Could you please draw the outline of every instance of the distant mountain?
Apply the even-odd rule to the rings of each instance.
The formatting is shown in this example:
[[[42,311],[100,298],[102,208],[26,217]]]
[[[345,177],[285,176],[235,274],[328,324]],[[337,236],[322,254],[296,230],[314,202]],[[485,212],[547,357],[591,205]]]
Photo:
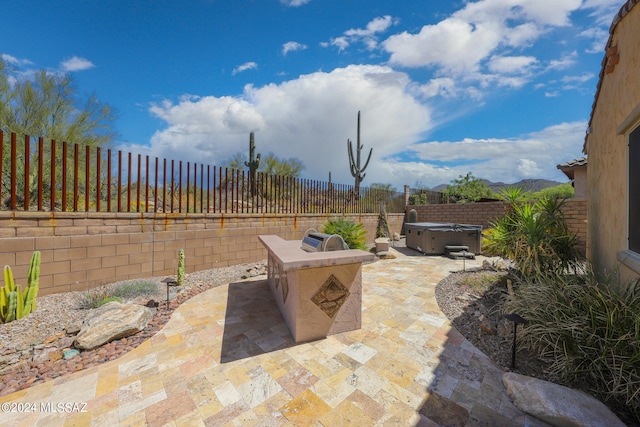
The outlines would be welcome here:
[[[560,182],[542,179],[525,179],[512,184],[506,184],[502,182],[493,182],[483,179],[482,181],[486,183],[493,191],[497,193],[507,186],[522,187],[527,191],[532,192],[536,192],[546,188],[556,186],[562,184],[562,182]],[[433,191],[442,191],[447,188],[447,184],[441,184],[432,188]]]

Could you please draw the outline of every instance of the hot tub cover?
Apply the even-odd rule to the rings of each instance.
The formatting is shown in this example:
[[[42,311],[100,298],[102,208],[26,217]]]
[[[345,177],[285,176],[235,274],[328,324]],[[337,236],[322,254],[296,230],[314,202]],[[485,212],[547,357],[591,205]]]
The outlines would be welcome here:
[[[405,227],[416,228],[429,231],[448,232],[480,231],[483,229],[481,225],[447,223],[420,222],[422,223],[406,223]]]

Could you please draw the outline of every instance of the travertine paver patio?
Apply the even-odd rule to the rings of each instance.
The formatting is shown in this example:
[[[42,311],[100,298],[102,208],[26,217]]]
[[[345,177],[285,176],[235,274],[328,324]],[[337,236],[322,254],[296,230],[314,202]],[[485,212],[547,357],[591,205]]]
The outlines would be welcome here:
[[[228,284],[200,294],[180,306],[162,331],[120,359],[2,397],[0,403],[27,403],[34,412],[0,413],[0,425],[84,426],[143,425],[160,426],[283,425],[364,426],[369,425],[434,426],[456,417],[457,404],[468,410],[468,425],[493,425],[534,426],[543,424],[517,411],[503,391],[500,371],[454,329],[440,311],[435,300],[435,285],[451,271],[461,269],[463,263],[440,257],[400,256],[396,259],[379,261],[363,267],[363,317],[361,329],[298,345],[294,344],[264,279]],[[87,412],[52,412],[58,402],[81,405],[67,407]],[[424,405],[429,408],[430,419],[418,412]],[[467,266],[479,265],[480,259],[465,262]]]

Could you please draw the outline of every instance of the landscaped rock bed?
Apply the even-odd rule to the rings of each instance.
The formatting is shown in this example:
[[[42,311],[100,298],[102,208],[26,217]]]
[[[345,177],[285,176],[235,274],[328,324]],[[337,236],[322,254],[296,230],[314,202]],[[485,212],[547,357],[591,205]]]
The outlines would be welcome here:
[[[463,272],[456,272],[443,279],[436,287],[436,297],[439,307],[455,328],[477,348],[485,354],[503,370],[547,381],[552,380],[545,370],[548,365],[535,354],[524,350],[517,351],[515,369],[511,368],[513,324],[502,317],[501,306],[501,302],[508,290],[506,282],[506,272],[487,269],[474,269]],[[623,408],[609,407],[627,425],[637,427],[640,423]],[[578,383],[561,383],[571,389],[582,390],[590,395],[589,384]]]
[[[170,318],[172,313],[181,303],[198,294],[209,289],[236,281],[266,273],[266,261],[258,263],[251,263],[197,272],[185,275],[185,283],[166,307],[166,287],[161,281],[164,277],[149,279],[157,282],[157,294],[135,298],[132,302],[144,305],[150,300],[155,300],[158,304],[153,317],[143,331],[127,337],[112,341],[100,347],[82,352],[71,357],[74,341],[83,321],[92,310],[81,308],[86,294],[85,292],[70,292],[38,297],[36,312],[24,318],[0,326],[0,396],[8,394],[47,380],[116,359],[135,348],[162,328]],[[112,284],[99,290],[107,293],[119,284]]]

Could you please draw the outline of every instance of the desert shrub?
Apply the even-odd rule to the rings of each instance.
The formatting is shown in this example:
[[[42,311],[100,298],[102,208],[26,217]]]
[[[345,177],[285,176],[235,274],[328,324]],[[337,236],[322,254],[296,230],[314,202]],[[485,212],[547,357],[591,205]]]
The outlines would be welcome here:
[[[102,301],[109,297],[108,293],[102,289],[97,289],[87,292],[83,297],[81,303],[81,307],[87,309],[91,309],[96,308],[102,305]]]
[[[409,197],[409,205],[425,205],[429,204],[427,194],[423,193],[420,193],[416,194],[411,194]]]
[[[639,418],[640,411],[640,282],[621,283],[616,273],[599,281],[591,271],[584,276],[570,275],[551,270],[537,275],[522,278],[515,286],[515,292],[505,301],[504,308],[505,312],[516,312],[529,321],[519,335],[520,344],[550,362],[549,372],[553,377],[566,382],[579,381],[590,385],[593,393]]]
[[[111,295],[126,299],[134,298],[140,296],[154,296],[158,291],[158,284],[152,281],[146,280],[137,280],[139,281],[125,282],[117,285],[111,293]]]
[[[326,222],[322,228],[322,232],[328,234],[336,234],[341,236],[350,249],[356,249],[367,250],[366,241],[366,231],[361,223],[357,223],[343,218],[338,219],[331,219]]]
[[[158,284],[149,280],[135,280],[137,281],[124,282],[117,285],[112,289],[104,286],[93,290],[86,293],[83,298],[81,303],[81,307],[90,309],[99,307],[111,301],[115,301],[122,302],[123,300],[135,298],[139,296],[155,296],[158,292]]]
[[[546,197],[534,203],[523,202],[528,195],[520,189],[514,188],[508,188],[501,193],[502,199],[508,202],[509,206],[506,213],[491,223],[491,227],[484,232],[483,249],[487,254],[497,255],[514,260],[519,270],[527,275],[540,271],[555,270],[565,270],[570,267],[576,268],[580,257],[576,248],[577,236],[569,231],[565,221],[562,209],[565,199],[553,197]]]
[[[104,305],[110,302],[115,301],[122,303],[122,299],[120,297],[114,296],[107,296],[100,302],[100,306]]]

